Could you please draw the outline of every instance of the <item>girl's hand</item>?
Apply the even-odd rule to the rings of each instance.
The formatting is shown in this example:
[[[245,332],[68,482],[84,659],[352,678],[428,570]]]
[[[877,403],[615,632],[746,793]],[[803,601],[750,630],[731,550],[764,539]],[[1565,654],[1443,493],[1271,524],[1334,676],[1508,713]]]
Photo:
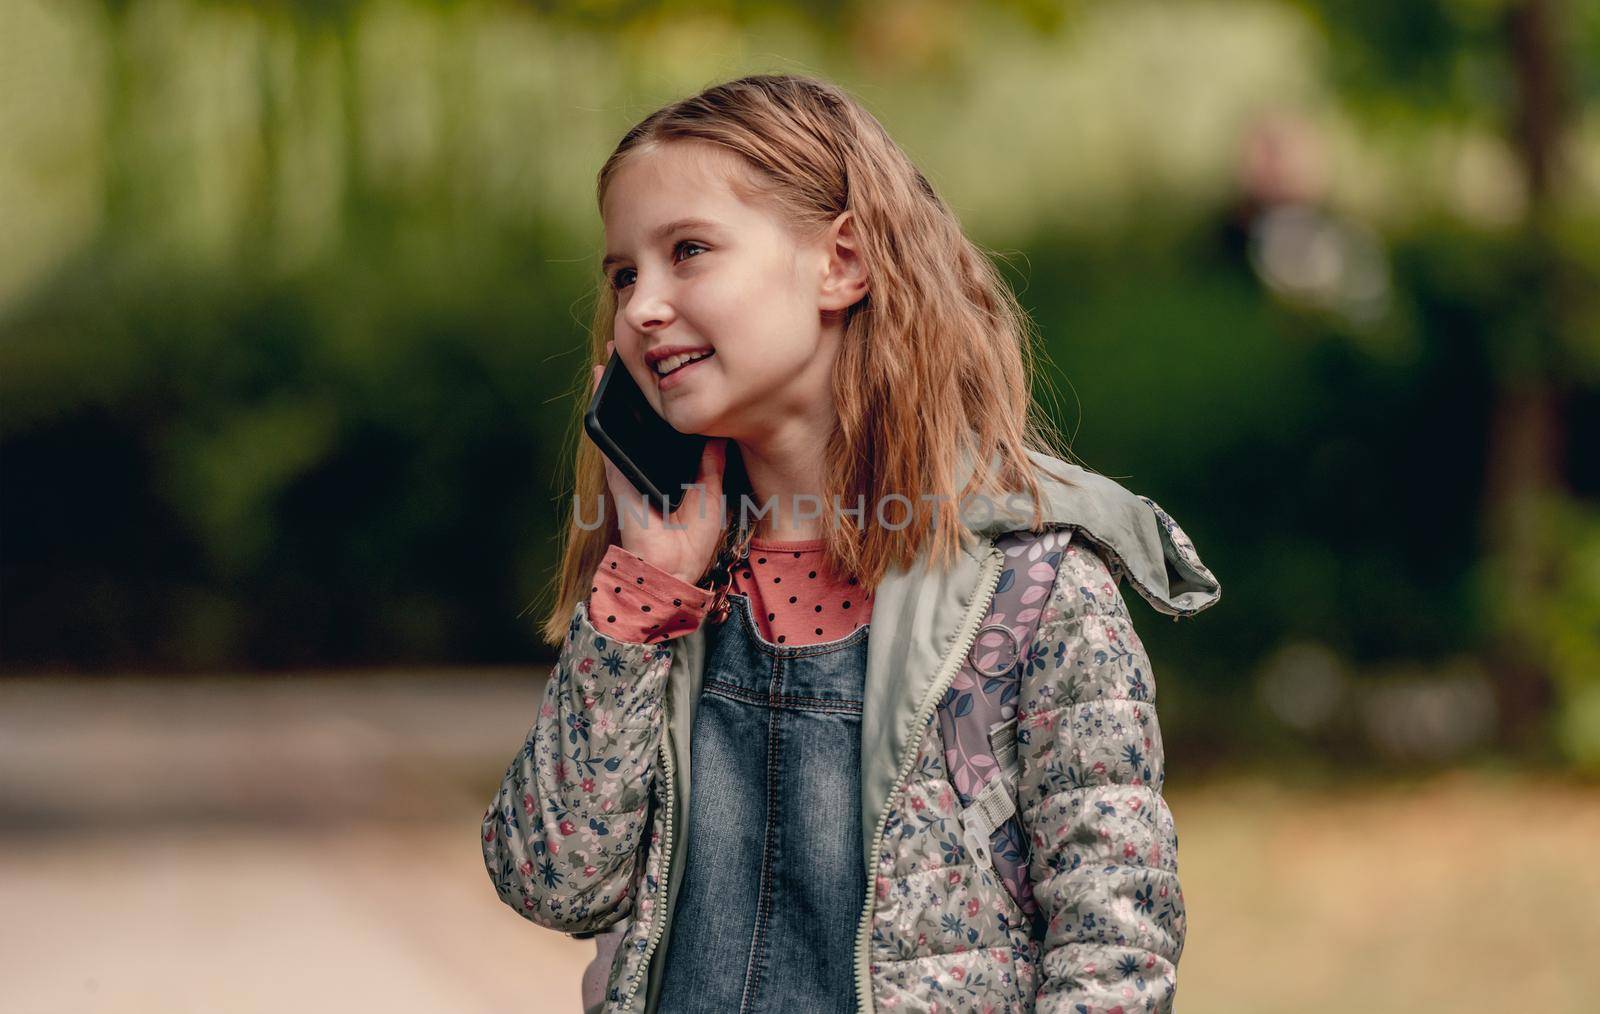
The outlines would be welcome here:
[[[618,516],[621,548],[690,584],[697,583],[711,565],[725,527],[721,510],[727,438],[708,439],[695,481],[700,488],[689,488],[677,509],[664,522],[660,504],[651,502],[644,494],[639,493],[609,458],[602,453],[608,488]],[[591,395],[597,388],[605,365],[597,363],[592,369]],[[648,522],[642,527],[636,519],[647,512]],[[607,342],[606,353],[608,361],[615,342]]]

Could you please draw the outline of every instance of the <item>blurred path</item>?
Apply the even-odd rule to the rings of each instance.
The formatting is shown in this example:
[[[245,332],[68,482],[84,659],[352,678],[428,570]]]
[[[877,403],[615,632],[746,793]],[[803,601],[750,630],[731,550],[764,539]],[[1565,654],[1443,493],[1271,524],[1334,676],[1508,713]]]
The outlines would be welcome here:
[[[8,918],[0,926],[0,1011],[42,1012],[578,1012],[579,977],[594,948],[531,925],[497,901],[482,866],[476,829],[506,765],[523,740],[542,692],[542,674],[529,669],[498,673],[383,673],[203,680],[15,680],[0,682],[0,895]],[[1293,790],[1262,776],[1187,786],[1175,761],[1167,791],[1180,833],[1180,869],[1190,912],[1190,937],[1180,965],[1180,1012],[1588,1011],[1600,989],[1600,925],[1600,790],[1514,774],[1452,773],[1405,783]]]
[[[0,681],[0,892],[8,916],[0,927],[1,1010],[34,1012],[577,1011],[580,976],[594,946],[533,926],[499,902],[485,873],[476,837],[482,814],[529,725],[542,689],[542,673],[260,677],[248,680]]]

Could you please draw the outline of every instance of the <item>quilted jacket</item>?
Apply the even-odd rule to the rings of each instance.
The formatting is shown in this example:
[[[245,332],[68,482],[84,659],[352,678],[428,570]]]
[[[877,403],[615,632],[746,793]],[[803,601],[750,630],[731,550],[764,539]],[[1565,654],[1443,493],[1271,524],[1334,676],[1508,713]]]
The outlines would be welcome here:
[[[1174,823],[1161,793],[1165,772],[1152,669],[1118,588],[1124,576],[1152,607],[1176,620],[1214,605],[1221,589],[1182,530],[1156,503],[1085,469],[1036,452],[1034,458],[1071,483],[1040,474],[1044,520],[1072,532],[1023,669],[1019,702],[1019,808],[1032,844],[1029,874],[1049,932],[1038,941],[991,866],[974,863],[964,844],[935,711],[983,619],[1003,563],[993,538],[1027,525],[1033,502],[1021,493],[996,504],[993,518],[967,522],[977,539],[951,568],[930,568],[925,557],[888,574],[877,587],[870,629],[862,727],[861,809],[869,887],[857,930],[854,969],[861,1011],[1066,1011],[1171,1011],[1186,928]],[[534,724],[482,820],[485,866],[500,898],[524,918],[549,929],[588,936],[630,919],[610,970],[604,1012],[653,1012],[684,858],[673,837],[688,815],[691,732],[704,659],[703,630],[655,646],[617,641],[597,632],[582,602],[576,608]]]

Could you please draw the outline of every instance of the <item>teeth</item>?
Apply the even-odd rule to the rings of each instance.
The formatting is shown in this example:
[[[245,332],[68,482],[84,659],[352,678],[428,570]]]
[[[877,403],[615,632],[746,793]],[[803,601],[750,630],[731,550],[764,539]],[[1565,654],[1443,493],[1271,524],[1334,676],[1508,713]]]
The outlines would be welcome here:
[[[657,362],[654,367],[658,375],[665,375],[683,364],[710,356],[713,350],[706,350],[702,352],[679,354]]]

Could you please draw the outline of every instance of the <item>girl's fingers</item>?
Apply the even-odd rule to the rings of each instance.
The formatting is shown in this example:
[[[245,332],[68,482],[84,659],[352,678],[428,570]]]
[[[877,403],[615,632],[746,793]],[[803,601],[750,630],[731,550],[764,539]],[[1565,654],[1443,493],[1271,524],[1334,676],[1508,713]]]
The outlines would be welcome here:
[[[706,483],[708,489],[720,488],[725,471],[727,438],[716,438],[708,441],[702,456],[699,481]]]
[[[720,462],[721,452],[725,444],[726,438],[709,438],[703,448],[697,471],[696,482],[703,483],[709,483],[720,476]]]
[[[697,486],[689,491],[680,505],[679,512],[698,518],[709,517],[721,507],[720,495],[723,491],[723,477],[726,453],[727,438],[712,438],[707,441],[701,457],[695,482]]]
[[[625,506],[630,523],[636,523],[639,517],[653,518],[655,514],[650,512],[650,507],[647,497],[634,488],[632,484],[609,458],[605,458],[608,475],[608,482],[619,509],[619,524],[622,516],[621,511]]]

